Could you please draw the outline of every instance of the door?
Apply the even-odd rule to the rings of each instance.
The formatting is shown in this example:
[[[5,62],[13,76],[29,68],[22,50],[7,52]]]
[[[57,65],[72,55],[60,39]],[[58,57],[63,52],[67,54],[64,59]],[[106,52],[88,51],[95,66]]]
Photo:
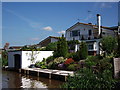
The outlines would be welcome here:
[[[15,54],[14,57],[14,65],[15,69],[20,69],[21,67],[21,55],[17,54]]]

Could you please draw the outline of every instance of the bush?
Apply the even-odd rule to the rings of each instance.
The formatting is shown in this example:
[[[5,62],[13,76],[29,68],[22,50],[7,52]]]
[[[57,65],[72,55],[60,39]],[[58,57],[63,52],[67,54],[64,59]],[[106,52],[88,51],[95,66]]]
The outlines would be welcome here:
[[[8,55],[7,51],[2,51],[2,66],[7,66],[8,64]]]
[[[72,58],[76,61],[79,61],[80,59],[78,53],[68,53],[66,57],[68,58]]]
[[[101,88],[105,89],[109,89],[108,90],[115,87],[115,82],[116,82],[112,77],[111,72],[108,70],[106,70],[102,73],[97,74],[93,73],[93,72],[92,70],[87,68],[84,68],[82,69],[73,76],[72,77],[70,76],[68,77],[67,82],[62,85],[61,88],[69,88],[67,89],[72,88],[73,88],[88,89],[86,88],[90,89],[94,88],[95,89],[99,88],[97,89],[103,89]]]
[[[85,42],[81,42],[80,45],[78,53],[80,59],[86,59],[88,55],[88,53],[87,44]]]
[[[67,70],[73,71],[77,70],[77,66],[79,65],[75,64],[70,64],[67,68]]]
[[[66,65],[73,63],[74,63],[74,60],[71,58],[67,59],[64,63]]]
[[[59,58],[56,58],[52,61],[48,63],[48,68],[55,69],[57,69],[59,64],[61,64],[67,60],[62,57],[57,57]]]
[[[44,59],[40,62],[36,62],[35,65],[35,66],[39,68],[46,69],[47,67],[46,63],[46,59],[42,58]]]
[[[49,56],[46,60],[46,63],[50,63],[49,62],[54,60],[54,57],[53,56]]]

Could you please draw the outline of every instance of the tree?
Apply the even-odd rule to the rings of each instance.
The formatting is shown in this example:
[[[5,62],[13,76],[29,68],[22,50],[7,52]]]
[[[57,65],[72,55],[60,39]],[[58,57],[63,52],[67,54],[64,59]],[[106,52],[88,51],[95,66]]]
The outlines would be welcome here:
[[[62,57],[60,56],[66,57],[66,56],[68,52],[68,47],[67,42],[63,34],[61,38],[60,36],[58,43],[57,44],[57,49],[54,53],[54,57]]]
[[[100,42],[102,44],[100,46],[103,51],[105,51],[106,54],[109,55],[112,53],[114,53],[115,49],[117,46],[117,42],[116,38],[115,38],[111,36],[105,36],[107,37],[103,37]]]
[[[9,43],[5,43],[4,48],[5,50],[9,48]]]
[[[57,42],[52,42],[54,43],[50,43],[46,46],[46,50],[50,50],[55,51],[57,48]]]
[[[80,58],[81,59],[86,59],[88,55],[88,53],[87,44],[85,42],[81,42],[80,45],[79,49],[78,54]]]

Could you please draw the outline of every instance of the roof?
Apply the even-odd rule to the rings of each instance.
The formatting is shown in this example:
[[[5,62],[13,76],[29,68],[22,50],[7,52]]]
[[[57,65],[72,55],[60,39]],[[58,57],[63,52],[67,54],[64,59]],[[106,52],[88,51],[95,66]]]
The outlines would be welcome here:
[[[77,26],[77,25],[81,25],[80,24],[92,26],[97,28],[97,25],[94,25],[90,23],[86,24],[88,23],[82,23],[78,22],[66,30],[69,30]],[[101,28],[103,28],[113,30],[113,28],[109,27],[101,26]]]
[[[13,46],[9,47],[9,49],[19,49],[23,47],[21,46]]]
[[[47,40],[48,39],[52,38],[59,39],[59,38],[60,37],[50,36],[46,38],[39,43],[39,44]]]

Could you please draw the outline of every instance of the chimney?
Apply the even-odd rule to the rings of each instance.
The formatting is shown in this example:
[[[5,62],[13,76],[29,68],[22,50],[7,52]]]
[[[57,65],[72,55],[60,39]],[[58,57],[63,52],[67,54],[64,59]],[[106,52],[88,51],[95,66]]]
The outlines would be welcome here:
[[[97,20],[98,32],[99,37],[101,34],[101,15],[99,14],[97,14]]]

